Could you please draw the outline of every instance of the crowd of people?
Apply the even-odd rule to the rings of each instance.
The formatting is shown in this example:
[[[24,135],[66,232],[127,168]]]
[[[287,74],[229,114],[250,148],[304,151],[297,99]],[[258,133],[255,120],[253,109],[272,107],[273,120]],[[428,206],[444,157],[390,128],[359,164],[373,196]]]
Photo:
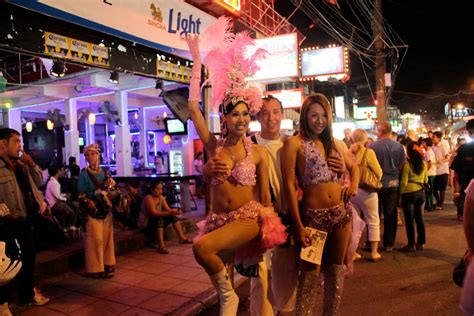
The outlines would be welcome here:
[[[406,136],[394,135],[390,123],[382,122],[377,126],[378,138],[375,142],[362,130],[346,130],[343,142],[346,148],[339,149],[331,134],[332,112],[328,99],[322,94],[309,95],[303,103],[300,115],[300,128],[297,135],[287,138],[271,131],[281,123],[282,111],[277,102],[272,106],[273,98],[265,98],[260,109],[256,110],[255,99],[250,97],[254,90],[238,79],[249,75],[242,66],[249,62],[228,46],[211,50],[205,62],[211,74],[211,81],[220,93],[215,104],[223,119],[221,142],[208,131],[199,109],[200,55],[196,38],[188,38],[188,44],[194,59],[193,76],[189,101],[192,120],[210,158],[203,171],[211,185],[211,212],[203,226],[203,234],[194,245],[195,257],[208,273],[219,295],[221,315],[234,315],[238,300],[232,288],[226,267],[235,265],[239,273],[251,276],[251,313],[257,315],[266,315],[295,308],[298,315],[312,315],[314,311],[320,271],[324,274],[324,315],[336,315],[340,304],[345,274],[343,265],[347,256],[351,259],[357,256],[350,251],[350,242],[355,236],[352,224],[355,209],[364,219],[368,227],[367,242],[371,261],[376,262],[383,258],[379,252],[380,224],[383,220],[382,249],[386,252],[393,252],[399,220],[399,209],[403,213],[407,237],[407,244],[397,250],[404,252],[422,251],[427,241],[423,219],[424,211],[444,210],[445,194],[448,185],[455,185],[455,199],[459,205],[464,197],[459,182],[459,162],[454,158],[441,133],[435,132],[425,138],[417,138],[415,131],[409,131]],[[248,207],[252,197],[245,192],[253,190],[265,206],[269,205],[266,185],[270,189],[271,203],[284,223],[289,213],[291,220],[286,230],[294,235],[284,242],[276,244],[265,254],[287,269],[282,273],[276,273],[276,265],[266,265],[262,255],[259,262],[244,269],[239,269],[239,263],[254,257],[246,251],[244,259],[239,248],[247,248],[260,239],[253,218],[260,218],[258,222],[264,223],[264,212]],[[321,246],[322,258],[317,263],[298,259],[297,252],[279,252],[284,247],[304,248],[313,246],[312,229],[324,232],[325,243]],[[224,55],[233,55],[236,63],[227,74],[230,79],[225,86],[217,81],[222,74],[215,64]],[[256,113],[262,128],[261,133],[251,138],[255,145],[250,145],[245,137],[251,114]],[[359,170],[372,173],[377,190],[370,190],[359,184]],[[256,145],[263,145],[269,156],[269,174],[258,172],[261,149]],[[330,165],[342,161],[345,177]],[[223,252],[238,254],[235,261],[227,262]],[[453,170],[452,184],[450,180],[450,163]],[[462,214],[458,213],[458,219],[462,221]],[[279,191],[281,198],[274,198]]]
[[[318,288],[324,278],[323,315],[337,315],[343,294],[344,278],[352,271],[351,264],[358,256],[356,250],[364,226],[357,224],[361,217],[367,228],[365,247],[370,254],[366,259],[376,263],[383,259],[380,250],[391,252],[394,248],[400,209],[403,213],[407,243],[397,251],[406,252],[422,251],[427,243],[423,213],[444,209],[447,187],[453,187],[458,220],[464,220],[468,249],[465,262],[472,260],[474,215],[473,203],[474,145],[459,143],[454,153],[440,132],[428,133],[427,137],[419,137],[411,130],[405,136],[393,134],[391,124],[383,121],[377,127],[377,140],[372,140],[364,129],[345,130],[342,142],[332,136],[332,107],[327,97],[318,93],[306,97],[301,108],[299,132],[291,136],[280,134],[280,126],[284,113],[280,100],[271,96],[264,97],[244,79],[256,72],[255,61],[260,53],[245,58],[242,44],[252,43],[245,33],[226,38],[226,45],[210,44],[205,63],[209,70],[214,91],[211,102],[221,114],[222,122],[220,138],[210,132],[200,110],[201,56],[198,37],[187,37],[193,63],[188,104],[192,120],[209,159],[205,164],[202,152],[197,153],[193,165],[198,177],[196,194],[203,195],[205,182],[210,186],[210,209],[203,222],[198,223],[199,233],[193,241],[186,236],[179,219],[180,210],[170,207],[165,197],[163,184],[153,180],[144,196],[135,182],[119,189],[108,170],[100,165],[100,147],[95,143],[83,148],[87,166],[81,170],[72,157],[65,169],[60,163],[49,166],[46,182],[40,169],[22,148],[20,133],[8,128],[0,129],[0,239],[4,243],[10,259],[21,261],[21,269],[8,276],[10,282],[0,282],[0,305],[2,314],[8,315],[12,289],[16,285],[20,302],[44,305],[50,301],[35,286],[35,231],[49,225],[58,227],[66,243],[82,232],[85,252],[85,276],[100,279],[113,278],[115,270],[114,220],[129,228],[142,230],[150,240],[155,240],[158,253],[166,255],[164,229],[171,223],[181,244],[192,244],[195,258],[209,276],[220,300],[220,315],[236,315],[239,301],[232,282],[234,270],[251,279],[251,315],[268,315],[295,310],[297,315],[313,315],[316,308]],[[461,308],[466,315],[474,314],[474,265],[470,263],[461,299]],[[255,115],[262,126],[260,133],[247,137],[251,115]],[[474,138],[474,119],[467,123],[466,129]],[[157,173],[162,173],[163,158],[156,159]],[[300,250],[309,248],[311,255],[300,258]],[[229,30],[224,22],[220,27]]]
[[[9,304],[14,296],[20,304],[45,305],[50,301],[36,288],[35,275],[36,255],[38,251],[57,247],[58,245],[83,240],[85,257],[85,277],[101,279],[114,277],[115,255],[113,230],[114,220],[119,226],[131,229],[138,229],[140,215],[144,215],[150,224],[142,229],[151,240],[155,239],[159,242],[158,252],[164,254],[168,253],[164,248],[163,228],[172,222],[182,243],[193,243],[183,233],[178,218],[179,212],[169,207],[162,193],[162,183],[155,182],[149,186],[150,193],[143,198],[138,183],[133,182],[119,188],[111,176],[110,171],[99,164],[101,152],[97,144],[86,145],[83,152],[88,165],[81,170],[74,157],[70,158],[67,166],[54,162],[44,171],[35,163],[31,156],[22,149],[21,135],[18,131],[8,128],[0,128],[0,231],[1,251],[15,268],[2,271],[0,283],[0,315],[11,315]],[[157,197],[156,203],[149,203]]]

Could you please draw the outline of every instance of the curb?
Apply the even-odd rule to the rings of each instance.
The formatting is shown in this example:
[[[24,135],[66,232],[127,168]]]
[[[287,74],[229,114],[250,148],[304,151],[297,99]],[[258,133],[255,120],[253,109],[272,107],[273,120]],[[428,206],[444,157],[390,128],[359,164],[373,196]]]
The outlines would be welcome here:
[[[216,304],[218,304],[219,299],[217,293],[213,287],[195,297],[191,300],[185,303],[173,311],[167,314],[168,315],[172,316],[193,315],[197,315],[202,312]],[[245,283],[249,279],[236,273],[234,275],[234,286],[236,290]]]

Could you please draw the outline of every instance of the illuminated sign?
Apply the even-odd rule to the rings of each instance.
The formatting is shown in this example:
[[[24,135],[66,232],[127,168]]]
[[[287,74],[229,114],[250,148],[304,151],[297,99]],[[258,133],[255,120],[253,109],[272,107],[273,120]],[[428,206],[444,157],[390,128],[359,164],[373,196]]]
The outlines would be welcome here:
[[[343,119],[345,118],[345,114],[344,97],[342,96],[336,96],[334,100],[335,113],[336,117],[338,117]]]
[[[294,128],[294,123],[292,119],[283,119],[281,122],[280,126],[280,130],[293,130]],[[257,121],[251,121],[249,124],[249,131],[252,132],[260,132],[261,130],[261,124]]]
[[[371,106],[363,107],[354,106],[354,118],[360,120],[369,120],[377,118],[377,110],[375,106]]]
[[[44,53],[51,56],[72,59],[84,63],[93,64],[103,66],[109,66],[109,50],[107,47],[86,42],[71,38],[61,35],[44,31]]]
[[[303,100],[303,94],[304,92],[302,88],[301,88],[296,89],[282,90],[264,92],[265,97],[266,96],[271,95],[278,99],[282,104],[283,108],[297,108],[301,107]]]
[[[188,48],[184,37],[190,34],[202,34],[206,28],[215,22],[216,18],[183,1],[156,0],[146,1],[115,0],[101,1],[86,0],[80,1],[48,0],[27,1],[20,0],[8,0],[10,2],[47,15],[105,33],[170,53],[186,56]],[[225,0],[231,3],[236,1]]]
[[[241,8],[241,1],[239,0],[214,0],[215,3],[234,13],[239,12],[240,12]]]
[[[256,62],[260,66],[260,70],[251,78],[248,80],[266,80],[280,78],[298,77],[298,42],[296,33],[292,33],[269,38],[255,39],[256,45],[249,47],[247,51],[248,56],[260,48],[265,49],[268,53],[265,58],[260,59]]]
[[[348,76],[349,71],[348,64],[348,49],[341,46],[332,46],[325,48],[306,48],[301,51],[301,73],[303,81],[316,79],[322,81],[332,78],[340,80]]]

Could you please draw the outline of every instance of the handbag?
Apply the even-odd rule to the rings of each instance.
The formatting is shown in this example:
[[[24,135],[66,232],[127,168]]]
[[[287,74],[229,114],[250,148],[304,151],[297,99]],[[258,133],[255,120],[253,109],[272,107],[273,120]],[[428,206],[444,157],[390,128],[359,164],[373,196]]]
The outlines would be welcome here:
[[[87,169],[86,170],[91,180],[94,184],[96,188],[96,193],[92,199],[97,207],[95,208],[89,208],[86,203],[83,207],[88,215],[96,219],[105,219],[111,209],[108,205],[104,198],[106,198],[102,192],[103,190],[97,178]]]
[[[359,188],[360,188],[368,192],[376,192],[382,188],[382,184],[381,179],[378,178],[368,165],[367,160],[367,153],[368,149],[365,149],[365,151],[361,162],[359,166],[360,176],[359,184]]]
[[[465,257],[468,253],[468,251],[466,251],[464,255],[459,262],[455,267],[453,270],[452,278],[453,278],[454,283],[460,287],[463,287],[463,283],[467,268],[467,266],[465,263],[464,259]]]
[[[417,184],[421,186],[425,192],[426,195],[431,195],[432,193],[432,188],[430,184],[428,183],[424,183],[413,181],[408,181],[409,183],[413,183]]]

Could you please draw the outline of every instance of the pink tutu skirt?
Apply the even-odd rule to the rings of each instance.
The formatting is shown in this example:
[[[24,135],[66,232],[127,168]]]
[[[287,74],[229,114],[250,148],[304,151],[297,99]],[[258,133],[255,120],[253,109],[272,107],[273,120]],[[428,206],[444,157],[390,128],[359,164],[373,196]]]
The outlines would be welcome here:
[[[236,221],[250,219],[258,219],[260,226],[260,242],[258,247],[250,246],[239,249],[236,254],[236,259],[245,257],[245,262],[250,261],[254,263],[258,263],[259,259],[266,250],[285,243],[287,238],[286,227],[282,224],[280,219],[273,209],[273,207],[265,207],[259,202],[252,200],[239,208],[225,213],[216,213],[210,212],[205,220],[197,223],[199,232],[194,240],[198,240],[204,235],[229,223]]]

